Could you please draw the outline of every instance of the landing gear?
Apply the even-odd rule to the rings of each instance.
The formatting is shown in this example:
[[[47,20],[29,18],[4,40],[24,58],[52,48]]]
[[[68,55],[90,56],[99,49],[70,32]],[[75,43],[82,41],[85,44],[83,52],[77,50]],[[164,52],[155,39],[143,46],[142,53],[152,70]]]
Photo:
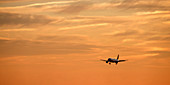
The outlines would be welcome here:
[[[105,62],[111,64],[111,62],[107,61]]]
[[[112,64],[110,63],[109,63],[110,65]]]

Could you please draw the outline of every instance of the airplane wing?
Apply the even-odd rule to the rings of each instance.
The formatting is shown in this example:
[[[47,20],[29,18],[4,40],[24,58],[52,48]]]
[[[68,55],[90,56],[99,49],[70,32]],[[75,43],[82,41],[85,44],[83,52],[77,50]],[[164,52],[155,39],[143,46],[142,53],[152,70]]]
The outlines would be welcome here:
[[[119,62],[123,62],[127,60],[119,60]]]
[[[106,61],[108,60],[99,59],[102,61]]]

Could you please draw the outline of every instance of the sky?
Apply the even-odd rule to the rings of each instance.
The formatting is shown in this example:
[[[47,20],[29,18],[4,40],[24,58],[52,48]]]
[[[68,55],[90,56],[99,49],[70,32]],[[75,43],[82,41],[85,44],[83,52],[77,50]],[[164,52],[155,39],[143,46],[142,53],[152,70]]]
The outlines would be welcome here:
[[[169,85],[170,71],[170,0],[0,0],[0,85],[77,85],[104,85],[108,84],[127,85]],[[109,65],[99,59],[116,58],[119,53],[121,59],[128,60],[125,62],[121,62],[116,65],[113,63]]]

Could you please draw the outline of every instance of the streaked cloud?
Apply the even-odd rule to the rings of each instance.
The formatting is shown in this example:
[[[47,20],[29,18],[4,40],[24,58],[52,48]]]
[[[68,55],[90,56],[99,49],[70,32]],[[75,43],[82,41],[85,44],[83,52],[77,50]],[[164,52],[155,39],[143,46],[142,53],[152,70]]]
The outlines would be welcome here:
[[[88,9],[89,6],[93,4],[92,3],[88,1],[78,1],[80,2],[76,2],[69,5],[65,7],[60,11],[57,13],[71,14],[75,14],[85,10]]]
[[[110,12],[108,11],[112,11],[117,15],[124,15],[128,13],[129,11],[129,14],[135,14],[135,13],[139,15],[140,14],[145,12],[146,13],[144,14],[153,12],[151,13],[158,11],[156,12],[166,11],[170,10],[169,4],[168,0],[158,1],[159,0],[154,0],[150,1],[146,0],[138,1],[140,0],[117,0],[111,1],[113,0],[103,1],[104,0],[98,1],[92,1],[84,0],[86,1],[80,0],[73,0],[69,1],[53,1],[39,2],[26,5],[9,7],[1,7],[0,10],[4,12],[8,12],[21,13],[21,11],[27,10],[29,10],[24,12],[27,13],[47,13],[51,13],[55,15],[56,14],[61,16],[66,15],[74,14],[78,14],[82,12],[84,13],[89,12],[99,12],[99,13],[104,10]],[[108,15],[110,15],[109,13]],[[120,13],[117,13],[118,12]],[[106,14],[107,16],[107,13]]]
[[[100,49],[104,47],[100,46],[99,46],[91,44],[84,43],[68,42],[71,38],[74,41],[81,41],[85,38],[81,37],[72,36],[74,37],[67,36],[69,37],[55,36],[48,36],[44,37],[46,36],[38,38],[36,39],[38,40],[23,40],[9,39],[1,38],[0,41],[0,50],[1,57],[12,56],[20,56],[39,55],[56,54],[63,54],[68,53],[66,54],[71,54],[78,53],[76,54],[87,53],[93,53],[95,52],[94,48],[96,48]]]
[[[100,26],[105,26],[110,24],[106,23],[100,23],[98,24],[94,24],[82,25],[78,26],[68,27],[59,28],[59,30],[65,30],[72,29],[83,28],[87,27]]]
[[[87,36],[77,35],[43,35],[41,36],[36,38],[36,40],[47,42],[70,42],[68,43],[73,42],[71,43],[80,42],[84,42],[85,43],[88,39]],[[88,41],[88,42],[89,42],[90,41]]]
[[[7,7],[3,7],[3,9],[16,9],[20,8],[33,7],[38,7],[39,5],[39,7],[47,5],[52,5],[63,4],[75,2],[76,1],[57,1],[53,2],[47,2],[41,3],[37,3],[26,5],[21,6]]]
[[[165,11],[169,10],[169,4],[168,6],[169,2],[168,0],[159,1],[161,0],[150,0],[152,1],[144,0],[140,1],[142,0],[124,0],[120,3],[122,4],[117,7],[128,9],[132,9],[138,11],[155,11],[160,10]]]
[[[28,29],[23,28],[25,29],[4,29],[0,30],[2,32],[8,32],[13,31],[11,32],[20,31],[35,31],[37,29],[34,29],[30,28],[32,29],[26,28]]]
[[[138,12],[135,14],[139,15],[143,15],[156,14],[160,14],[164,13],[162,14],[169,13],[170,13],[170,11],[155,11],[151,12]]]
[[[131,31],[126,30],[126,31],[114,33],[113,36],[130,36],[140,33],[138,31],[134,30],[129,30]]]
[[[7,13],[1,12],[0,15],[0,24],[1,26],[6,25],[18,25],[25,26],[34,25],[43,24],[47,24],[53,21],[54,20],[47,17],[41,15],[37,15],[23,14],[11,13]]]
[[[20,0],[0,0],[0,3],[6,3],[18,1]]]

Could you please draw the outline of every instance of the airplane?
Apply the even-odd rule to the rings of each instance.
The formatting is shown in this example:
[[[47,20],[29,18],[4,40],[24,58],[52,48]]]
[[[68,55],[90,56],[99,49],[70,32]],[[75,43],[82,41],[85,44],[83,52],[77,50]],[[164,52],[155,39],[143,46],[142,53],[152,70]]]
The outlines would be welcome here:
[[[117,59],[109,58],[107,59],[109,60],[105,60],[101,59],[101,61],[107,61],[105,62],[111,64],[112,63],[116,63],[117,66],[118,62],[123,62],[128,60],[117,60],[119,59],[119,55],[118,53]]]

